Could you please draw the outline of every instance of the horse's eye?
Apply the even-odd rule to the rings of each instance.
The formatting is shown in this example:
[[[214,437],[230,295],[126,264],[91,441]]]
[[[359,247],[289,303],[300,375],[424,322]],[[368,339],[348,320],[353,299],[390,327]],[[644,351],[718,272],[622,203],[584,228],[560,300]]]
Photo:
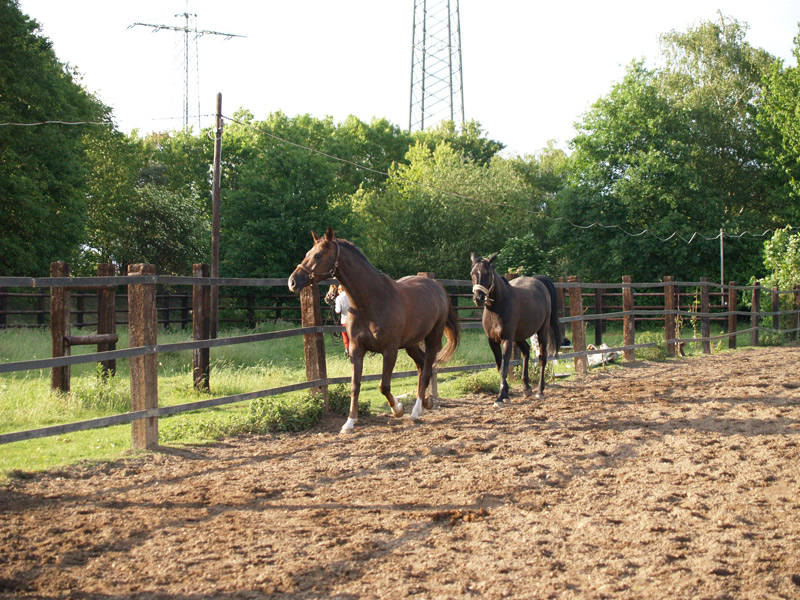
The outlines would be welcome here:
[[[315,261],[319,261],[321,254],[320,253],[316,253],[313,258],[314,258]]]

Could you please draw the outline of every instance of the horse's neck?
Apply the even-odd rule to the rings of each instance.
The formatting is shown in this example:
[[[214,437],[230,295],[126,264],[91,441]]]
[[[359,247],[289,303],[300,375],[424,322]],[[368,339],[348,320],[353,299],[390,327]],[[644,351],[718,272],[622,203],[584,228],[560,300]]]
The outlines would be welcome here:
[[[511,288],[509,283],[495,271],[493,273],[495,284],[493,294],[494,296],[492,306],[501,311],[505,306],[507,301],[511,299]]]
[[[350,299],[352,308],[367,314],[371,313],[375,307],[385,306],[389,297],[392,280],[387,276],[376,269],[365,257],[355,250],[343,245],[341,251],[337,276]]]

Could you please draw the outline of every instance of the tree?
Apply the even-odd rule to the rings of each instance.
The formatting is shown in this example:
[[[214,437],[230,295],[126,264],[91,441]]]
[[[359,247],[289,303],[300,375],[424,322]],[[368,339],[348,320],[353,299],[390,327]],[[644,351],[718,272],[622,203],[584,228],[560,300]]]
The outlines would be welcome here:
[[[447,143],[441,142],[432,152],[426,144],[418,143],[409,150],[406,159],[408,164],[400,164],[393,168],[385,190],[358,191],[352,200],[354,214],[363,227],[361,234],[364,251],[377,267],[396,277],[423,271],[434,271],[439,278],[465,278],[469,271],[469,252],[489,254],[502,248],[507,237],[524,234],[530,230],[538,212],[525,183],[508,161],[496,157],[486,166],[464,158]]]
[[[705,23],[684,33],[673,32],[664,36],[666,65],[653,71],[637,61],[630,65],[622,82],[615,85],[607,96],[597,101],[584,117],[572,147],[570,188],[553,201],[554,215],[562,219],[551,233],[563,242],[564,254],[570,257],[574,271],[586,277],[615,278],[627,273],[640,280],[655,279],[666,273],[691,278],[709,274],[709,265],[718,264],[719,242],[712,239],[721,230],[736,232],[772,226],[777,201],[775,172],[765,160],[765,145],[755,126],[763,76],[772,60],[768,54],[744,42],[744,26],[721,17],[721,23]],[[731,277],[744,278],[758,268],[757,242],[743,238],[727,244],[726,259]]]
[[[82,164],[85,138],[96,125],[70,126],[53,124],[32,127],[0,126],[0,217],[5,231],[0,238],[0,275],[40,275],[48,273],[50,261],[71,259],[76,253],[82,240],[86,214],[84,187],[86,173]],[[59,62],[49,40],[38,34],[39,25],[23,14],[14,0],[0,0],[0,122],[83,121],[108,121],[110,111],[76,82],[76,75]]]
[[[770,142],[767,148],[768,156],[780,171],[786,182],[786,195],[792,200],[785,204],[785,215],[788,220],[796,224],[800,219],[800,162],[798,158],[800,154],[800,34],[794,38],[795,45],[794,54],[797,64],[793,67],[784,68],[780,59],[774,62],[767,75],[762,106],[758,116],[758,122],[761,134]]]
[[[486,166],[506,146],[500,142],[485,137],[482,127],[477,121],[472,120],[464,124],[461,130],[457,130],[454,122],[449,120],[443,120],[437,127],[412,134],[413,142],[425,144],[431,152],[440,144],[445,143],[464,159]]]

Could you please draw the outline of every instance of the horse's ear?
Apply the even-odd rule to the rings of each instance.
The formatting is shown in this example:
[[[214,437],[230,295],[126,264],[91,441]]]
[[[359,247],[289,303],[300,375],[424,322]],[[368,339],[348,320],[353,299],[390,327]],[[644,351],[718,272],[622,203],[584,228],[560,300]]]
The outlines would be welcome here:
[[[325,237],[327,241],[333,241],[334,239],[334,233],[332,229],[333,228],[329,226],[325,234]]]
[[[315,244],[319,239],[319,238],[315,232],[313,231],[315,230],[311,230],[311,234]]]
[[[497,257],[499,253],[499,251],[492,254],[492,255],[488,260],[489,263],[493,263],[493,262]]]
[[[476,264],[478,261],[479,260],[477,256],[474,252],[471,252],[470,256],[472,264]]]

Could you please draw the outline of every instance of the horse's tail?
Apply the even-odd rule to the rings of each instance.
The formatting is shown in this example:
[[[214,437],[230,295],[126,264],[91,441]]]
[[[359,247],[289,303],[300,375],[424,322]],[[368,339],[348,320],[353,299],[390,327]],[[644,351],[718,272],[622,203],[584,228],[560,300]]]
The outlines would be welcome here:
[[[563,339],[563,329],[559,319],[561,308],[557,292],[553,282],[549,277],[541,275],[535,277],[545,284],[550,294],[551,302],[551,308],[549,317],[550,333],[548,347],[548,351],[552,356],[557,356]]]
[[[437,356],[436,364],[446,362],[452,357],[455,352],[460,340],[460,328],[458,314],[455,308],[446,295],[448,309],[448,313],[445,325],[444,334],[447,340],[447,344],[442,349]]]

